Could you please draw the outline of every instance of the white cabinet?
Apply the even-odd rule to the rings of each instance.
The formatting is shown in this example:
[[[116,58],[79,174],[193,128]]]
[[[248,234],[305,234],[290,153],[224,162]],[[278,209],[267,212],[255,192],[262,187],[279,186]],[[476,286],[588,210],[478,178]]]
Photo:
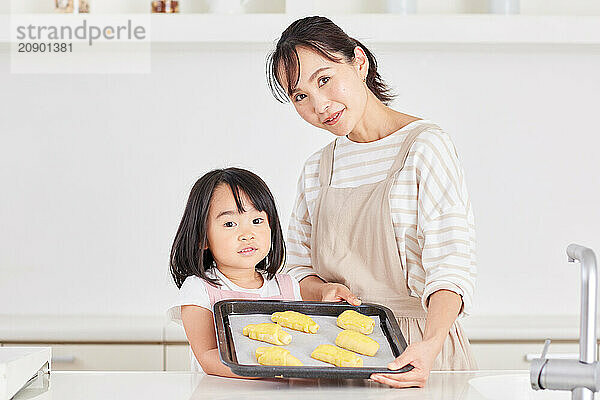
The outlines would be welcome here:
[[[158,344],[36,344],[4,344],[4,346],[52,346],[52,370],[98,370],[125,371],[164,371],[163,345]]]
[[[190,348],[188,344],[165,344],[165,371],[190,371],[191,369]]]
[[[530,363],[527,359],[527,355],[539,357],[543,348],[543,341],[537,342],[512,342],[508,343],[494,342],[472,342],[471,347],[478,365],[479,369],[529,369]],[[579,350],[578,342],[552,342],[550,346],[549,357],[555,355],[561,357],[578,358]]]
[[[151,344],[13,344],[0,343],[0,346],[52,346],[53,363],[52,370],[157,371],[190,371],[190,352],[188,344],[178,343]],[[498,369],[529,369],[530,364],[526,356],[539,357],[544,343],[540,342],[475,342],[470,344],[479,369],[485,370]],[[568,357],[577,358],[579,353],[579,347],[577,342],[552,342],[550,349],[550,356]]]

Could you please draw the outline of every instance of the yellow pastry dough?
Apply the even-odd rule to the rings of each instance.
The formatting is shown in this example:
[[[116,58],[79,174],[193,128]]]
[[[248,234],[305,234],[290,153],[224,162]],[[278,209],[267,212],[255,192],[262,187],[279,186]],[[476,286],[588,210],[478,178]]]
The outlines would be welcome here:
[[[277,345],[285,345],[290,343],[292,339],[291,335],[282,329],[279,325],[272,323],[260,323],[258,324],[249,324],[243,328],[243,335],[247,336],[251,339],[257,340]]]
[[[292,311],[286,311],[284,312],[276,312],[272,314],[271,319],[273,321],[284,327],[303,332],[313,334],[317,332],[320,326],[308,316],[304,314],[298,312]]]
[[[337,319],[337,326],[343,329],[348,329],[353,330],[359,332],[363,334],[369,334],[373,332],[375,321],[371,318],[365,315],[359,313],[353,310],[346,310],[339,315]]]
[[[336,345],[343,348],[362,354],[369,356],[374,356],[380,347],[376,341],[367,336],[355,331],[349,330],[344,330],[339,333],[335,341]]]
[[[361,357],[350,351],[328,344],[324,344],[318,346],[311,354],[312,358],[341,367],[363,367],[363,361]]]
[[[284,348],[278,347],[272,346],[274,347],[258,347],[255,352],[256,357],[259,364],[263,365],[286,366],[303,366],[302,362],[291,354],[290,350]]]

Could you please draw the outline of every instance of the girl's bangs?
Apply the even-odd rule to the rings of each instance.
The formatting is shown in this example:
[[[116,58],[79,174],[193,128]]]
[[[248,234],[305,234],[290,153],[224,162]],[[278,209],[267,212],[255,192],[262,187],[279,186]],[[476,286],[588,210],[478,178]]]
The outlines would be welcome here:
[[[259,188],[254,188],[249,185],[244,185],[243,182],[226,182],[232,191],[238,212],[241,213],[248,211],[244,207],[242,196],[240,192],[244,193],[251,204],[256,210],[261,212],[264,211],[268,214],[270,213],[267,199],[262,196],[260,190],[256,190]]]

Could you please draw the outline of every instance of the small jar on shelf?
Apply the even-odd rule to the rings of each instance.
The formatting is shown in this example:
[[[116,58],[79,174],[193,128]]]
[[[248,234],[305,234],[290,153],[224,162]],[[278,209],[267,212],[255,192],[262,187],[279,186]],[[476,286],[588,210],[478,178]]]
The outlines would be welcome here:
[[[89,13],[90,9],[89,0],[55,0],[55,11],[61,13]]]
[[[179,13],[179,1],[175,0],[156,0],[151,2],[151,13]]]

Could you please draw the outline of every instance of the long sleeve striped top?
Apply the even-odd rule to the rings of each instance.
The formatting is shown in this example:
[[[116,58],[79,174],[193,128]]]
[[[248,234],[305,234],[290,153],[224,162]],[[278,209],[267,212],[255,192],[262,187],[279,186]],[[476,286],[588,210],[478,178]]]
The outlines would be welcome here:
[[[396,242],[410,295],[421,298],[424,309],[428,306],[428,297],[441,288],[452,291],[462,296],[463,304],[461,315],[470,314],[477,270],[475,247],[476,243],[474,217],[462,167],[451,138],[441,129],[429,128],[418,136],[409,153],[404,167],[396,176],[389,199]],[[411,123],[390,135],[374,142],[362,143],[353,142],[346,137],[339,138],[334,153],[334,164],[331,187],[355,187],[384,180],[408,132],[418,124],[432,122],[420,120]],[[298,191],[288,230],[285,272],[289,273],[298,281],[309,275],[317,275],[311,267],[311,218],[320,189],[319,180],[319,165],[323,148],[309,157],[304,166],[298,182]]]

